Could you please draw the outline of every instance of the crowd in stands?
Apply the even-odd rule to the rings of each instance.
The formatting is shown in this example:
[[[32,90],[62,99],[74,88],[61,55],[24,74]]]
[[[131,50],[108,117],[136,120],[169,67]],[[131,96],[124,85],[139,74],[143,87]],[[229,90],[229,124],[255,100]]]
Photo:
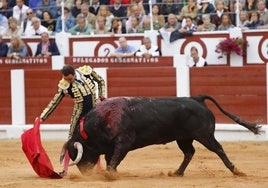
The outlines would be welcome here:
[[[49,57],[55,55],[60,55],[56,42],[52,40],[50,40],[48,31],[43,31],[45,32],[42,32],[40,37],[41,39],[37,46],[37,50],[36,50],[35,54],[29,54],[27,45],[25,44],[20,35],[16,34],[11,35],[10,38],[10,44],[8,45],[3,41],[3,37],[0,33],[0,57],[7,57],[12,59],[16,59],[18,60],[25,57],[35,56],[36,57]]]
[[[204,31],[227,30],[236,26],[246,29],[251,29],[268,28],[268,13],[267,9],[268,5],[267,0],[166,0],[152,0],[152,10],[149,6],[149,0],[64,0],[63,17],[61,5],[63,0],[0,0],[0,33],[4,36],[10,36],[14,34],[27,36],[38,35],[45,31],[51,34],[63,31],[68,32],[74,35],[89,34],[110,34],[141,33],[151,29],[151,20],[154,31],[163,28],[167,31],[174,30],[183,31],[187,30],[198,31]],[[187,18],[192,20],[192,26],[187,25]],[[239,8],[239,19],[236,19],[236,14]],[[62,25],[62,19],[64,19],[64,25]]]

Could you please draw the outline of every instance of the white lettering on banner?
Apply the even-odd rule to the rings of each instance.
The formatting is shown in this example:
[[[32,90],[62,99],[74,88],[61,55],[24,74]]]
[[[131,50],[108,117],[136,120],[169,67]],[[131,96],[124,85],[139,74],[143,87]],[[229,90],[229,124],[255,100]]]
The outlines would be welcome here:
[[[0,64],[3,64],[3,60],[1,58],[0,60]]]
[[[99,57],[73,57],[72,60],[73,63],[134,63],[132,64],[141,63],[159,63],[159,61],[158,57],[147,58],[141,57],[135,57],[121,58],[117,58]]]
[[[7,59],[9,58],[5,59],[4,64],[44,64],[48,63],[48,59],[46,58],[30,58],[14,59]]]

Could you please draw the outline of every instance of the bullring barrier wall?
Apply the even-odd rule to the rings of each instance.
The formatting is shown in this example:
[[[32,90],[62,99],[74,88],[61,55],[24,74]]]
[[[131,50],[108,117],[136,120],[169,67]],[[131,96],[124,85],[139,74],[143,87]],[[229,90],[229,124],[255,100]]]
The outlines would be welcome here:
[[[78,48],[81,44],[80,38],[68,39],[68,50],[60,50],[69,55],[71,51],[73,56],[61,56],[46,60],[35,60],[35,69],[30,63],[21,65],[4,60],[0,65],[6,68],[0,69],[1,76],[1,87],[3,92],[0,93],[1,106],[0,107],[0,113],[4,115],[0,117],[0,138],[11,137],[18,137],[22,131],[23,131],[33,123],[35,117],[40,114],[57,90],[57,83],[61,76],[58,70],[50,70],[60,68],[64,62],[72,64],[79,66],[85,64],[89,64],[99,70],[106,77],[107,85],[108,97],[123,95],[126,96],[186,96],[203,93],[212,95],[228,110],[238,115],[243,118],[251,120],[260,120],[263,124],[267,124],[267,72],[265,51],[262,49],[267,40],[264,40],[266,34],[258,32],[254,36],[250,34],[243,34],[250,39],[257,37],[261,42],[254,51],[261,52],[264,54],[259,55],[255,53],[252,57],[247,54],[247,57],[237,57],[242,58],[243,64],[237,65],[231,63],[231,55],[219,60],[216,58],[214,63],[209,63],[210,66],[203,68],[189,68],[184,66],[187,58],[187,50],[193,45],[200,47],[198,41],[211,41],[212,35],[193,36],[191,41],[190,38],[179,40],[172,44],[167,44],[157,36],[156,40],[167,59],[156,63],[156,60],[140,63],[143,60],[133,60],[137,63],[131,63],[132,60],[123,60],[120,62],[114,60],[113,65],[107,65],[107,58],[101,54],[103,49],[107,54],[107,49],[102,46],[107,44],[92,46],[94,50],[93,56],[98,55],[102,58],[96,60],[91,64],[87,59],[91,56],[79,56],[78,52],[73,50]],[[43,124],[48,127],[50,137],[56,136],[63,132],[68,130],[68,124],[73,105],[71,100],[64,99],[54,114]],[[215,114],[217,123],[232,123],[218,112],[214,107],[208,104]],[[134,42],[132,44],[140,45],[143,36],[129,36],[128,41]],[[28,46],[33,51],[39,39],[37,38],[26,39]],[[200,52],[209,60],[213,49],[208,50],[209,45],[201,46],[205,50]],[[23,88],[11,87],[16,85],[18,80],[23,80]],[[85,50],[89,39],[83,39],[81,49]],[[223,38],[230,35],[227,33],[218,33],[216,38]],[[112,39],[116,45],[118,37]],[[24,104],[19,104],[13,101],[22,101]],[[223,126],[223,131],[228,126]],[[178,52],[179,58],[174,52]],[[16,78],[18,74],[20,78]],[[25,100],[21,100],[22,96]]]
[[[209,94],[216,98],[225,109],[243,118],[251,121],[260,120],[262,124],[267,124],[267,87],[266,82],[267,72],[266,67],[262,65],[247,67],[232,67],[214,66],[202,68],[174,67],[170,66],[154,67],[117,67],[95,68],[98,73],[106,77],[107,89],[107,97],[122,96],[172,97],[177,96],[186,96],[189,91],[189,95],[202,94]],[[36,116],[38,116],[57,91],[57,84],[61,76],[58,70],[29,70],[18,69],[10,71],[0,71],[4,75],[12,77],[9,83],[6,78],[1,86],[9,92],[1,92],[0,98],[4,99],[0,109],[0,113],[5,114],[5,116],[1,116],[0,137],[5,137],[11,134],[11,137],[17,137],[22,132],[26,130],[27,126],[32,124]],[[67,96],[43,125],[47,125],[46,129],[48,137],[58,136],[67,132],[69,125],[63,126],[69,122],[72,111],[73,103]],[[233,123],[221,114],[215,106],[207,103],[214,113],[218,124],[228,124]],[[225,133],[228,126],[221,126],[221,130]],[[180,80],[189,80],[189,84],[184,82],[180,86]],[[21,80],[25,84],[18,84]]]

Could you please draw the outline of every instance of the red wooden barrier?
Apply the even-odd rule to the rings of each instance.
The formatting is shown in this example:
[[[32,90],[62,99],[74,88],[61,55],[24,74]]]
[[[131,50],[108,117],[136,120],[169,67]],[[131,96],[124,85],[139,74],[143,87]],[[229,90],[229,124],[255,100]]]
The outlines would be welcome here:
[[[51,61],[51,57],[26,57],[18,60],[14,59],[6,58],[0,58],[0,69],[2,70],[21,69],[51,69],[52,65]]]
[[[0,70],[0,91],[0,124],[11,124],[11,94],[10,71],[4,71]]]
[[[259,66],[231,67],[222,67],[224,66],[217,67],[193,68],[190,69],[190,81],[191,95],[202,94],[208,94],[213,96],[221,104],[223,108],[247,120],[253,121],[261,119],[262,123],[267,123],[266,96],[266,71],[265,66],[261,65]],[[209,106],[216,115],[216,121],[219,123],[234,123],[230,119],[225,116],[213,105],[209,104]]]
[[[191,95],[202,94],[209,94],[216,98],[225,109],[245,119],[252,121],[259,119],[264,123],[267,123],[266,94],[266,71],[265,66],[231,67],[217,66],[201,68],[190,68],[190,81]],[[108,86],[108,97],[121,96],[142,96],[151,97],[176,96],[176,72],[174,67],[137,67],[107,68]],[[31,125],[35,117],[40,114],[57,91],[57,85],[61,77],[60,71],[44,70],[33,70],[25,69],[25,83],[26,123]],[[0,71],[1,75],[0,94],[0,124],[11,124],[10,71]],[[66,96],[58,107],[48,119],[45,123],[69,123],[70,117],[72,112],[73,104],[72,100]],[[217,123],[234,123],[224,116],[215,106],[208,103],[209,106],[215,114]]]
[[[40,115],[42,111],[47,105],[53,97],[56,92],[58,88],[57,86],[59,81],[62,77],[60,71],[42,70],[25,70],[25,91],[26,119],[26,123],[31,125],[35,118],[35,117]],[[52,114],[44,123],[69,123],[73,107],[73,102],[67,95],[61,102],[61,103],[58,107]]]
[[[107,70],[108,84],[107,82],[108,87],[108,91],[109,97],[122,96],[144,96],[151,97],[176,96],[176,72],[175,68],[171,67],[143,67],[141,68],[110,68]]]

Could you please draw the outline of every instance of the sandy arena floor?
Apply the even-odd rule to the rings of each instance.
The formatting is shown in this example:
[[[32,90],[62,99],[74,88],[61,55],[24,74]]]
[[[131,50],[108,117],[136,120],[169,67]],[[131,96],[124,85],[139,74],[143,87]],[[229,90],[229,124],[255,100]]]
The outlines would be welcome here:
[[[232,188],[268,188],[268,142],[223,142],[221,143],[231,161],[235,164],[237,168],[248,175],[244,177],[233,176],[231,172],[225,167],[220,159],[213,153],[209,151],[197,142],[195,142],[196,153],[192,161],[186,170],[184,177],[169,177],[167,172],[177,169],[183,157],[181,152],[174,142],[166,145],[157,145],[148,147],[130,152],[120,165],[119,164],[117,179],[113,180],[108,179],[103,173],[97,173],[96,169],[91,176],[81,176],[76,167],[70,167],[68,176],[58,180],[40,178],[35,174],[21,149],[21,144],[20,140],[0,140],[0,159],[1,163],[0,180],[0,187],[10,188],[25,187],[29,188],[34,187],[42,187],[46,188],[51,187],[55,188],[60,187],[70,187],[81,188],[85,187],[104,188],[195,188],[193,187],[202,188]],[[53,164],[56,172],[62,169],[59,163],[59,154],[63,141],[43,141],[43,145],[49,156]],[[105,165],[104,159],[101,165]]]

